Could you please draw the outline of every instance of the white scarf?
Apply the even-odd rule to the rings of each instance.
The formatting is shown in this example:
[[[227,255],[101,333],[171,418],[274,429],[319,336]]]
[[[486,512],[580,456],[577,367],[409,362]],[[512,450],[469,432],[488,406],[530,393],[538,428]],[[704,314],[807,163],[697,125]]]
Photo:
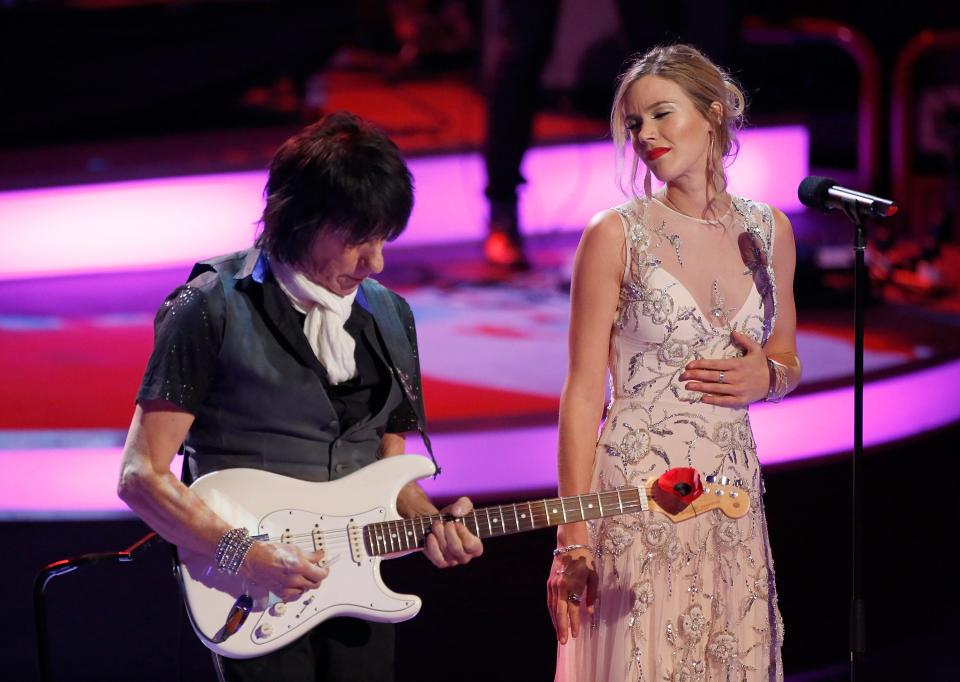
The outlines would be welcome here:
[[[334,385],[342,383],[356,376],[355,342],[352,336],[345,330],[344,325],[350,314],[357,290],[345,296],[340,296],[311,281],[301,272],[271,257],[270,266],[281,288],[296,309],[306,315],[303,330],[312,349],[327,371],[329,382]]]

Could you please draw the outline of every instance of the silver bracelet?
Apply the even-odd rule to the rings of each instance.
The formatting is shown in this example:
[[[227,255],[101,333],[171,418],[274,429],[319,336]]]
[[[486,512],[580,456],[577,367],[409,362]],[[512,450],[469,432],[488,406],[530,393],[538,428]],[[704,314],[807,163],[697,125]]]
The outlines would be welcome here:
[[[231,575],[236,575],[255,540],[245,528],[235,528],[224,533],[219,540],[214,557],[214,561],[219,571]]]
[[[553,557],[578,549],[585,549],[593,553],[592,549],[589,546],[581,544],[573,544],[562,547],[553,550]]]
[[[786,365],[768,357],[767,361],[769,372],[770,380],[768,393],[765,399],[766,402],[777,403],[781,401],[790,390],[788,371]]]

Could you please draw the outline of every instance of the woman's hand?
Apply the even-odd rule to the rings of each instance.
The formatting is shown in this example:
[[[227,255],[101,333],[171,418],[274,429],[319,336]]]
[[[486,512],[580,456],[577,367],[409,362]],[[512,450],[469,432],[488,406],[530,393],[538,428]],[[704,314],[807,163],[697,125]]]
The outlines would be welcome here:
[[[243,576],[274,594],[284,601],[293,601],[299,599],[305,591],[319,587],[321,583],[329,574],[329,568],[322,566],[324,551],[305,552],[294,545],[259,541],[252,544],[239,571]]]
[[[698,359],[687,364],[683,373],[678,377],[680,381],[687,381],[686,390],[704,393],[701,403],[736,408],[743,407],[767,397],[770,384],[770,376],[766,356],[762,347],[750,336],[734,331],[731,334],[731,341],[745,350],[745,355],[737,358],[717,359]]]
[[[596,596],[598,577],[593,565],[593,554],[587,549],[577,549],[559,554],[554,557],[547,585],[547,602],[559,644],[566,644],[569,635],[575,638],[580,634],[581,620],[585,610],[588,615],[593,613]]]

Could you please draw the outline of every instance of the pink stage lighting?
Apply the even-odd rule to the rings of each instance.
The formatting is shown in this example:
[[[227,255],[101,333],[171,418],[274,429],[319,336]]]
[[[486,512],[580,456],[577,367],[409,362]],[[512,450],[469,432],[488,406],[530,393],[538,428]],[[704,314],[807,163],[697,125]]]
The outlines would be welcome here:
[[[187,264],[211,255],[246,248],[253,240],[261,211],[265,172],[250,172],[142,180],[0,193],[0,278],[18,278],[103,271],[123,271]],[[609,141],[535,148],[526,156],[523,172],[528,181],[522,194],[521,219],[527,233],[581,229],[594,213],[625,200],[615,183],[613,146]],[[416,185],[416,202],[410,225],[398,243],[405,245],[482,239],[487,208],[483,193],[485,174],[480,154],[460,154],[409,159]],[[788,126],[744,131],[740,156],[730,171],[731,189],[739,194],[771,203],[788,212],[800,209],[795,189],[808,171],[808,132],[803,126]]]

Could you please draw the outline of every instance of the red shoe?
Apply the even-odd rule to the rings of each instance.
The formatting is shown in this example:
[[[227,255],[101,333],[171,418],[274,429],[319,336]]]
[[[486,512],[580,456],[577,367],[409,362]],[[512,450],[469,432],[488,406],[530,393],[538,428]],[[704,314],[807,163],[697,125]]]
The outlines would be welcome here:
[[[529,269],[530,265],[519,242],[503,232],[491,232],[485,240],[483,246],[484,255],[487,262],[493,265],[521,270]]]

